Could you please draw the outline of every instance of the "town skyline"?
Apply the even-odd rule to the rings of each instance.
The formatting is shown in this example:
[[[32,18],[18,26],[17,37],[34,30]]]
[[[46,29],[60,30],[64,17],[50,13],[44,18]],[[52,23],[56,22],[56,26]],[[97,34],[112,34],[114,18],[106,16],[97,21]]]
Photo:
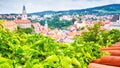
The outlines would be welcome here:
[[[21,0],[23,1],[19,0],[1,0],[0,3],[0,7],[1,5],[0,9],[0,11],[1,9],[0,14],[19,13],[21,13],[22,9],[22,6],[25,5],[26,7],[27,13],[39,12],[46,11],[50,11],[48,10],[55,11],[61,11],[68,10],[83,9],[90,8],[100,6],[112,4],[120,4],[120,0],[110,0],[112,1],[106,0],[61,0],[57,1],[53,0],[40,0],[42,1],[37,0],[33,1],[34,0]],[[5,3],[7,4],[4,4]]]

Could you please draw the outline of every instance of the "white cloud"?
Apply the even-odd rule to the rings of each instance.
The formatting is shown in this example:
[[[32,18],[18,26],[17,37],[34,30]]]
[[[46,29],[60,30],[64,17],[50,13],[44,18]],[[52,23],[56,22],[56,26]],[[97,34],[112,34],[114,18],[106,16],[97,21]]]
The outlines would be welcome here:
[[[120,0],[1,0],[0,3],[1,8],[0,6],[1,13],[21,13],[22,11],[22,7],[25,3],[27,11],[28,12],[36,12],[48,10],[63,10],[76,9],[80,9],[92,7],[105,5],[110,4],[119,3],[120,5]]]

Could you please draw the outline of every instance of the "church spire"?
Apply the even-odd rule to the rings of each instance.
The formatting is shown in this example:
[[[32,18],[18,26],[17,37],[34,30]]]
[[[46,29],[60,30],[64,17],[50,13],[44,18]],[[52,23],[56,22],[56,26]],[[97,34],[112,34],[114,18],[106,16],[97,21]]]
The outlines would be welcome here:
[[[26,11],[25,5],[23,5],[23,11]]]
[[[45,27],[48,32],[48,24],[46,19],[45,23]]]
[[[22,20],[27,20],[27,15],[25,5],[23,5],[22,16]]]
[[[46,19],[45,21],[45,26],[44,24],[46,31],[46,37],[48,34],[48,24]]]

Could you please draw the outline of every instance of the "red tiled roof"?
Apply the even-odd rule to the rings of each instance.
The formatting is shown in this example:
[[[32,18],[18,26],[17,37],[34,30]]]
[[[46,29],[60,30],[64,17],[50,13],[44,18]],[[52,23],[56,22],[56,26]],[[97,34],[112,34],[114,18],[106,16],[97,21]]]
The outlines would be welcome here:
[[[33,23],[31,24],[35,27],[34,28],[42,26],[38,23]]]
[[[111,54],[108,56],[103,56],[100,58],[95,60],[91,63],[89,64],[88,68],[120,68],[120,42],[116,42],[116,43],[109,47],[105,48],[101,48],[101,49],[103,52],[107,52]],[[112,60],[112,61],[111,62],[111,60]]]
[[[30,24],[31,23],[30,20],[14,20],[15,23],[20,24]]]
[[[17,26],[16,22],[15,24],[14,21],[11,21],[5,20],[3,25],[4,27],[8,27]]]

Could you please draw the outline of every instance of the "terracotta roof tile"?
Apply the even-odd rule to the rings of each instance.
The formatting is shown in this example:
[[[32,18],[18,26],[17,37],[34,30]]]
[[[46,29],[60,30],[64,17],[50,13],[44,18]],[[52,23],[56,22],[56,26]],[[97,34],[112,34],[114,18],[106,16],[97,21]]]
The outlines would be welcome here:
[[[4,27],[8,27],[17,26],[16,22],[15,24],[14,21],[11,21],[5,20],[3,25]]]
[[[30,24],[31,23],[30,20],[14,20],[15,23],[20,24]]]

